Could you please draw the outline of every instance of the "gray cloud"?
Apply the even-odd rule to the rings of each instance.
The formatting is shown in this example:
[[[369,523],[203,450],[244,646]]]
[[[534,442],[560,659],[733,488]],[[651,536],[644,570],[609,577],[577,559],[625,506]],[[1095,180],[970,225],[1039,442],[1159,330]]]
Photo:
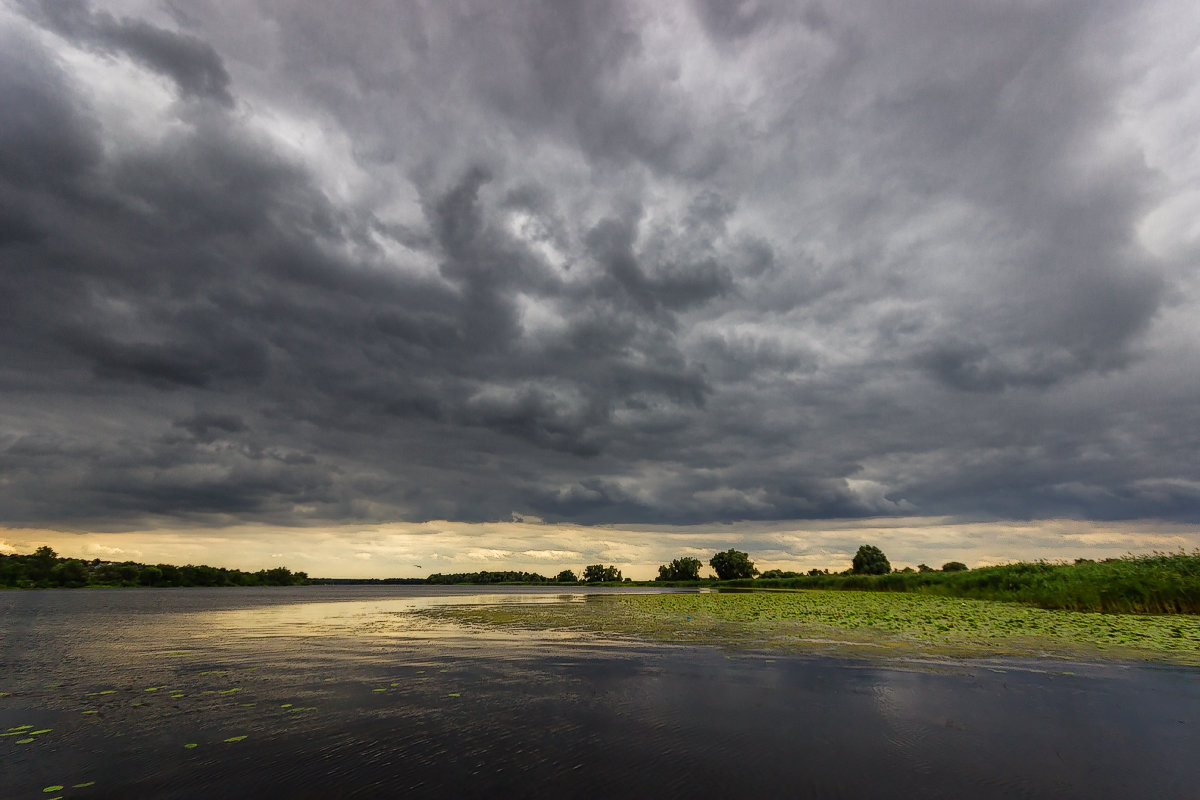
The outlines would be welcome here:
[[[1133,64],[1156,63],[1137,3],[1030,6],[927,1],[902,10],[886,3],[788,4],[512,3],[501,12],[470,2],[347,10],[316,3],[256,7],[198,3],[187,10],[28,2],[0,22],[0,259],[0,385],[5,407],[0,435],[0,524],[120,527],[166,520],[194,523],[508,519],[514,512],[579,523],[686,523],[917,514],[988,518],[1200,518],[1200,478],[1185,431],[1196,429],[1195,266],[1160,254],[1200,252],[1195,241],[1147,242],[1145,219],[1180,198],[1160,137],[1127,109],[1148,99]],[[1178,7],[1179,24],[1200,25],[1194,12]]]

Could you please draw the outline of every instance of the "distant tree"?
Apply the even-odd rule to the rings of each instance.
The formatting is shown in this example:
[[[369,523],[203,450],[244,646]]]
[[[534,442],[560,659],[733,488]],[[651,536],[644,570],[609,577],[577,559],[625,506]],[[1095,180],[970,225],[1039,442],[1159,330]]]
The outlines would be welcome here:
[[[931,567],[924,563],[920,563],[917,568],[918,572],[922,573],[936,571]]]
[[[670,564],[661,565],[658,569],[659,574],[657,580],[664,581],[676,581],[699,580],[699,571],[703,563],[698,559],[686,556],[674,559]]]
[[[852,563],[852,573],[874,575],[886,574],[891,571],[891,566],[885,554],[878,547],[871,545],[861,545],[854,557]]]
[[[578,577],[571,569],[563,569],[555,578],[556,581],[562,583],[571,583],[578,582]]]
[[[61,561],[52,568],[51,573],[52,582],[60,586],[69,587],[78,587],[85,586],[88,581],[88,573],[87,568],[83,562],[75,559],[68,559]]]
[[[911,566],[907,566],[898,571],[901,573],[914,573],[915,571]]]
[[[747,553],[731,549],[712,556],[709,562],[720,580],[745,579],[752,578],[759,573]]]
[[[157,566],[143,566],[139,573],[139,583],[146,586],[156,586],[160,584],[162,579],[162,572]]]
[[[58,558],[57,554],[50,546],[41,546],[36,549],[33,554],[25,559],[25,572],[31,580],[43,584],[51,580],[51,573],[57,562]]]
[[[605,566],[601,564],[596,564],[585,567],[583,575],[583,581],[588,583],[603,582],[615,582],[621,580],[621,572],[614,566]]]
[[[275,568],[268,569],[261,573],[262,581],[265,585],[276,586],[284,586],[293,584],[293,576],[291,572],[288,568],[280,566]]]
[[[944,564],[942,568],[942,572],[948,572],[967,571],[969,568],[964,563],[956,561],[952,561]]]
[[[810,576],[815,576],[828,575],[829,573],[828,569],[813,568],[809,570],[807,574]]]

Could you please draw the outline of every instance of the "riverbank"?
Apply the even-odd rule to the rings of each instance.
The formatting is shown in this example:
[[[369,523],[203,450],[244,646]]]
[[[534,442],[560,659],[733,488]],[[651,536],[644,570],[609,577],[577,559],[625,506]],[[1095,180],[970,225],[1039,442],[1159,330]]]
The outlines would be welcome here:
[[[571,630],[642,641],[719,645],[724,647],[867,656],[1040,657],[1113,661],[1145,661],[1200,666],[1200,614],[1159,615],[1105,614],[1035,608],[1021,604],[905,593],[834,590],[797,591],[689,592],[587,596],[586,601],[551,604],[446,605],[418,612],[441,621],[476,626],[539,630]]]

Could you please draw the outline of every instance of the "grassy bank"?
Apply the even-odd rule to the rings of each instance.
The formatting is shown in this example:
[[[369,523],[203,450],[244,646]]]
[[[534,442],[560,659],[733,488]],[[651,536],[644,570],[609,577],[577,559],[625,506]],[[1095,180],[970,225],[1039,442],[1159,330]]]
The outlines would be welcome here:
[[[1114,615],[1043,609],[1015,604],[907,593],[817,590],[717,593],[620,594],[588,597],[586,602],[442,607],[420,612],[431,617],[471,625],[511,627],[536,630],[573,630],[642,640],[861,655],[1019,656],[1143,660],[1200,665],[1200,616],[1185,614],[1165,616]]]
[[[1200,550],[1189,553],[1157,553],[1096,562],[1083,561],[1072,564],[1024,563],[982,568],[959,572],[898,572],[882,575],[821,575],[725,582],[721,585],[763,588],[831,589],[898,592],[1027,603],[1041,608],[1114,613],[1175,613],[1200,614],[1200,554]]]

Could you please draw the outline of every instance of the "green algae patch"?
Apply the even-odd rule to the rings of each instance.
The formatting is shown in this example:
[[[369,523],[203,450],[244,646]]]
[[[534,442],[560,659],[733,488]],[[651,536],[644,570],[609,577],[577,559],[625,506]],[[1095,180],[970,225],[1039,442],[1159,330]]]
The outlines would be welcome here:
[[[187,743],[183,745],[184,750],[185,749],[194,749],[198,747],[198,743]]]
[[[1161,615],[1110,614],[1044,609],[1022,604],[918,594],[835,590],[621,594],[593,596],[583,603],[440,606],[413,613],[458,624],[540,631],[568,631],[634,640],[873,657],[925,656],[976,657],[1007,656],[1077,658],[1200,665],[1200,615],[1183,614]]]
[[[73,784],[71,788],[87,788],[95,785],[96,781],[89,781]]]
[[[34,742],[36,738],[30,737],[16,740],[15,741],[16,744],[26,744]]]
[[[234,743],[242,741],[246,739],[248,735],[239,735],[224,739],[224,742],[229,743]]]
[[[448,693],[448,697],[457,698],[461,697],[461,693],[456,692]]]
[[[42,793],[51,793],[61,791],[66,787],[62,785],[56,785],[43,788]]]
[[[241,687],[237,687],[224,690],[217,692],[222,695],[228,695],[236,693],[241,691]]]

